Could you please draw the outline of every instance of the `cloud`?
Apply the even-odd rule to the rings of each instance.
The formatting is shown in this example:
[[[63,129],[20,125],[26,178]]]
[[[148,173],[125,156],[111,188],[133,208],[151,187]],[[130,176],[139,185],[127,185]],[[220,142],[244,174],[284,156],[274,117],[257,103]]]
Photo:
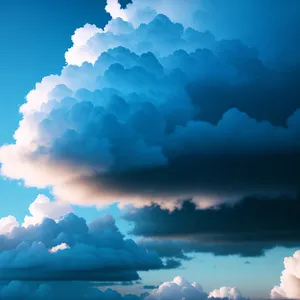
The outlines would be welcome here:
[[[218,289],[216,289],[209,293],[209,298],[226,298],[234,300],[243,299],[244,299],[241,294],[239,290],[237,288],[225,287],[225,286]]]
[[[43,299],[48,300],[56,299],[60,300],[68,298],[69,299],[79,300],[84,299],[97,300],[95,299],[104,300],[120,300],[124,299],[129,300],[144,300],[145,295],[138,296],[129,294],[123,295],[116,291],[111,289],[107,289],[103,291],[98,288],[97,284],[81,282],[48,282],[42,283],[18,281],[10,281],[12,282],[0,285],[0,295],[3,300],[13,299],[28,300],[39,300]]]
[[[176,276],[172,281],[162,283],[158,288],[153,290],[148,297],[145,298],[145,300],[170,300],[168,299],[176,300],[180,300],[184,299],[189,300],[205,300],[209,298],[224,299],[241,300],[245,299],[237,288],[226,287],[222,287],[211,292],[209,295],[204,292],[202,288],[199,284],[195,282],[191,284],[184,278],[180,276]]]
[[[235,85],[225,81],[204,83],[198,80],[188,85],[187,90],[193,102],[198,104],[201,108],[197,118],[211,123],[216,124],[222,119],[224,112],[234,107],[247,114],[251,117],[259,121],[267,120],[272,124],[276,126],[286,126],[288,119],[300,105],[299,96],[300,96],[299,79],[298,81],[300,70],[298,66],[287,70],[276,72],[261,70],[265,73],[259,81],[252,81],[246,82],[240,85]],[[284,106],[281,99],[285,99]]]
[[[207,299],[207,294],[203,292],[202,287],[195,282],[191,284],[181,276],[177,276],[171,281],[162,283],[158,288],[153,290],[147,298],[146,296],[146,300],[150,300],[171,299],[175,300],[188,299]]]
[[[29,209],[30,215],[26,215],[22,224],[23,227],[27,227],[33,225],[41,224],[44,219],[48,218],[58,220],[63,216],[69,213],[73,212],[72,207],[64,203],[61,203],[57,201],[51,201],[46,195],[39,194],[35,200],[30,204]],[[8,216],[0,219],[0,234],[9,234],[16,228],[21,226],[14,216]]]
[[[69,245],[65,243],[61,243],[63,244],[60,244],[56,246],[49,249],[50,252],[56,252],[61,250],[70,249]]]
[[[15,228],[19,226],[19,224],[15,217],[13,216],[6,216],[8,217],[0,218],[0,234],[8,234]]]
[[[72,213],[67,213],[56,220],[45,216],[41,222],[20,226],[13,217],[1,219],[0,250],[0,281],[69,281],[73,280],[113,282],[120,281],[131,281],[139,279],[138,271],[143,271],[175,268],[181,265],[178,260],[172,259],[167,259],[165,264],[155,252],[138,245],[132,239],[125,239],[116,226],[113,217],[109,215],[105,215],[87,223],[85,219],[79,217]],[[49,205],[48,199],[41,197],[37,198],[45,200],[46,206],[42,206],[44,213],[56,211],[57,207]],[[6,219],[13,219],[12,223]]]
[[[300,274],[299,270],[300,262],[300,252],[299,250],[294,253],[293,257],[284,257],[284,270],[280,279],[280,285],[275,287],[271,290],[270,297],[273,299],[283,299],[287,298],[292,299],[300,299]]]
[[[63,203],[55,202],[51,202],[49,198],[44,195],[39,194],[41,195],[38,195],[34,202],[30,204],[29,209],[30,215],[25,216],[23,225],[21,226],[27,227],[31,225],[34,225],[39,224],[46,218],[50,218],[56,220],[58,220],[60,217],[72,212],[73,212],[73,210],[70,206]]]
[[[141,287],[144,289],[148,289],[152,290],[158,288],[158,286],[150,285],[145,285]]]
[[[243,256],[261,256],[267,250],[277,246],[296,247],[300,244],[299,235],[298,214],[300,202],[298,197],[281,196],[277,197],[246,197],[239,201],[229,204],[220,204],[212,207],[197,209],[196,205],[190,201],[185,201],[181,208],[177,208],[171,212],[157,205],[136,209],[129,209],[123,218],[132,223],[133,227],[131,234],[143,237],[138,242],[149,249],[156,250],[161,256],[188,259],[187,253],[200,252],[211,252],[217,255],[224,255],[235,254]]]
[[[204,8],[202,2],[190,0],[166,1],[135,1],[123,10],[116,0],[109,0],[106,8],[113,18],[103,29],[88,24],[76,30],[72,38],[73,45],[66,53],[66,65],[59,74],[46,77],[27,95],[26,102],[20,109],[22,119],[14,136],[15,143],[1,147],[0,152],[1,171],[4,176],[24,181],[26,185],[42,188],[50,187],[56,199],[73,203],[105,205],[118,201],[122,204],[147,205],[155,202],[171,209],[178,205],[177,199],[204,199],[213,202],[255,193],[294,192],[298,190],[299,180],[296,171],[300,165],[299,158],[300,115],[296,76],[291,76],[264,63],[254,48],[246,46],[239,40],[218,40],[210,31],[200,32],[195,21],[195,13]],[[286,91],[296,91],[295,96],[285,96]]]
[[[124,295],[115,290],[109,289],[101,290],[97,283],[75,282],[47,282],[43,283],[37,282],[12,281],[7,283],[2,283],[0,286],[0,295],[3,300],[11,299],[38,300],[43,299],[47,300],[54,299],[64,299],[68,298],[76,300],[78,299],[121,300],[174,300],[206,300],[210,298],[221,299],[244,300],[240,292],[235,288],[223,287],[218,290],[211,292],[209,296],[204,292],[199,284],[195,282],[191,284],[181,276],[177,276],[172,281],[163,283],[158,287],[147,293],[139,295],[128,294]],[[217,298],[213,296],[219,296]]]
[[[258,48],[261,57],[269,62],[276,60],[276,64],[284,64],[289,63],[293,65],[300,62],[300,57],[296,49],[299,48],[299,31],[300,25],[298,16],[300,9],[300,3],[296,0],[289,0],[285,2],[278,0],[267,0],[263,2],[259,1],[246,0],[242,2],[235,0],[221,1],[223,0],[209,0],[203,9],[198,10],[194,16],[194,20],[197,27],[203,30],[208,29],[214,32],[220,38],[238,37],[251,46]],[[282,43],[283,39],[286,42]]]

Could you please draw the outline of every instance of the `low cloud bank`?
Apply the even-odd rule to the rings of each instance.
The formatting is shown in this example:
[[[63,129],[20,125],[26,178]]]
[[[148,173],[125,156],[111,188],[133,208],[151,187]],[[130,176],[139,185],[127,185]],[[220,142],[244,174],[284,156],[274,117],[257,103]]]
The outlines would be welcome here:
[[[240,292],[237,288],[225,287],[221,287],[220,289],[216,289],[208,294],[204,292],[202,288],[199,284],[195,282],[191,284],[184,278],[180,276],[176,276],[172,281],[162,283],[158,288],[153,290],[150,295],[145,298],[145,300],[183,300],[181,299],[190,300],[207,300],[212,298],[217,299],[245,300],[247,298],[243,298]]]
[[[76,280],[83,281],[133,281],[139,279],[138,271],[145,271],[179,267],[180,262],[172,259],[166,260],[165,264],[155,252],[138,245],[132,239],[125,239],[115,224],[114,218],[109,215],[102,216],[88,223],[84,219],[77,216],[73,213],[66,213],[71,209],[51,201],[44,196],[39,196],[29,209],[33,215],[27,218],[37,218],[38,222],[30,222],[35,225],[26,223],[21,226],[14,217],[7,217],[0,220],[0,280],[5,281],[13,280],[32,281],[45,281],[49,280],[64,281]],[[56,217],[56,219],[49,218],[49,214]]]

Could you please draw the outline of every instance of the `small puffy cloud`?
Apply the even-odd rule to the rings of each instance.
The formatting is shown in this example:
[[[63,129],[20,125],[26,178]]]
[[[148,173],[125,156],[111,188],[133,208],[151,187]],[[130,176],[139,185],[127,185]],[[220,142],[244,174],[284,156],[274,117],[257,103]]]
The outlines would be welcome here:
[[[68,249],[71,248],[67,245],[69,244],[63,243],[61,244],[60,244],[56,246],[49,249],[50,252],[56,252],[62,250]]]
[[[280,285],[276,286],[272,289],[270,294],[271,298],[276,299],[283,299],[287,298],[292,299],[300,299],[300,249],[294,253],[292,257],[284,257],[284,270],[280,279]]]
[[[51,202],[49,198],[44,195],[39,194],[41,195],[38,195],[34,202],[30,204],[29,209],[30,215],[25,216],[23,225],[21,226],[27,227],[31,225],[35,225],[40,223],[46,218],[50,218],[56,220],[57,220],[61,217],[69,213],[73,212],[73,210],[70,206],[63,203],[55,202]]]
[[[8,234],[15,228],[19,226],[19,224],[15,217],[13,216],[9,216],[1,218],[0,219],[0,235],[7,234]]]
[[[244,299],[241,294],[239,290],[237,288],[233,288],[224,286],[219,289],[216,289],[209,293],[208,299],[209,298],[226,298],[232,300],[240,300]]]

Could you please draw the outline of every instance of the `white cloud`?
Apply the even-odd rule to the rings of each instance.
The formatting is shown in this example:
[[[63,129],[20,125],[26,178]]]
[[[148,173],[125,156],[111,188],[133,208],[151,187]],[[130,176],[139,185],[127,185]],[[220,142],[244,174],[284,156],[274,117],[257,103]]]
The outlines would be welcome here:
[[[171,281],[162,283],[156,290],[155,288],[145,300],[165,300],[170,299],[174,300],[191,299],[199,299],[199,300],[207,298],[207,294],[204,293],[201,286],[195,282],[191,284],[181,276],[177,276]]]
[[[15,217],[10,215],[6,217],[0,218],[0,235],[5,234],[9,234],[15,228],[19,226],[19,224]]]
[[[35,200],[31,203],[28,209],[31,214],[24,217],[23,227],[27,227],[31,225],[37,225],[42,223],[45,218],[49,218],[58,221],[60,217],[61,217],[69,213],[73,212],[72,207],[64,203],[61,203],[57,201],[51,201],[46,195],[39,194]],[[16,228],[21,226],[14,216],[9,216],[0,218],[0,235],[8,235]]]
[[[209,293],[209,298],[227,298],[232,300],[236,300],[243,299],[243,298],[240,292],[237,288],[228,287],[224,286],[219,289],[216,289]]]
[[[162,283],[158,288],[153,290],[150,294],[145,300],[206,300],[209,298],[216,298],[220,299],[226,298],[234,300],[244,300],[240,292],[237,288],[226,287],[222,287],[213,291],[207,295],[199,284],[195,282],[192,284],[182,277],[178,276],[171,281]]]
[[[41,195],[38,195],[34,202],[30,204],[29,209],[30,215],[25,216],[23,225],[21,226],[27,227],[31,225],[35,225],[39,224],[46,218],[57,220],[61,217],[71,212],[73,212],[73,209],[68,205],[64,203],[60,203],[56,201],[51,202],[49,198],[44,195],[39,194]]]
[[[280,285],[276,286],[272,289],[270,294],[271,298],[276,299],[290,298],[291,299],[300,299],[300,249],[294,253],[292,257],[284,257],[284,270],[280,279]]]
[[[52,253],[63,250],[68,249],[70,249],[70,246],[66,243],[62,243],[49,249],[49,252],[53,252]]]

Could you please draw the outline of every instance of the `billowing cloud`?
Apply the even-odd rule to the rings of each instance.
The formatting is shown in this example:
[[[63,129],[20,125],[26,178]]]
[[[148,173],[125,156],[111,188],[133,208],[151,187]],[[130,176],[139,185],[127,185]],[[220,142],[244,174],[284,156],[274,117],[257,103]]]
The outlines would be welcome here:
[[[261,256],[267,250],[277,246],[296,247],[300,246],[300,228],[298,220],[298,214],[300,203],[299,198],[295,197],[282,196],[278,197],[247,197],[233,204],[221,204],[207,208],[197,209],[196,205],[189,201],[184,202],[181,209],[176,209],[171,212],[156,205],[139,209],[131,209],[125,214],[124,218],[133,224],[132,234],[143,237],[139,242],[149,249],[154,249],[162,256],[169,257],[188,258],[187,254],[195,252],[211,252],[217,255],[224,255],[235,254],[243,256]]]
[[[141,206],[153,202],[172,208],[177,205],[174,200],[191,198],[209,201],[222,200],[251,193],[295,192],[299,185],[299,177],[296,171],[300,167],[299,157],[300,115],[296,77],[271,68],[261,61],[255,48],[248,47],[239,40],[217,40],[210,31],[200,32],[195,21],[196,12],[204,8],[202,2],[192,0],[186,1],[133,1],[124,11],[116,0],[109,0],[106,9],[113,18],[103,29],[88,24],[76,30],[72,38],[73,46],[65,53],[67,65],[62,69],[61,74],[46,77],[26,96],[26,102],[20,109],[23,117],[14,136],[15,144],[3,146],[0,150],[1,171],[4,176],[24,180],[26,186],[51,187],[56,199],[75,203],[105,205],[112,202],[130,203]],[[296,92],[296,96],[285,97],[286,90]],[[285,109],[278,109],[285,101],[289,103]],[[250,108],[252,101],[256,107],[254,113]],[[272,86],[280,87],[280,94],[275,91]],[[277,108],[268,108],[274,102]],[[215,93],[207,92],[212,86]],[[275,103],[271,98],[278,94]],[[261,104],[261,98],[269,98]],[[274,111],[271,115],[265,111]]]
[[[46,218],[50,218],[56,220],[57,220],[61,217],[69,213],[73,212],[73,210],[70,206],[65,204],[65,203],[54,202],[54,201],[51,202],[49,198],[44,195],[39,194],[41,195],[38,195],[34,202],[30,204],[29,209],[30,215],[25,216],[23,226],[35,225],[40,223]]]
[[[147,300],[174,299],[172,300],[191,299],[207,299],[207,294],[203,292],[202,287],[195,282],[191,284],[181,276],[176,276],[172,281],[163,283],[156,289],[154,289],[146,299]]]
[[[15,217],[13,216],[6,216],[8,217],[0,218],[0,234],[6,234],[10,233],[13,229],[19,226],[19,224]]]
[[[22,224],[22,225],[18,222],[14,216],[9,216],[0,218],[0,234],[8,234],[12,232],[14,228],[22,226],[27,227],[33,225],[41,224],[44,219],[49,218],[55,220],[59,220],[63,216],[74,211],[71,206],[66,204],[55,201],[51,201],[46,195],[39,194],[35,200],[30,204],[29,209],[30,215],[26,215]]]
[[[292,299],[300,299],[300,252],[299,250],[294,253],[293,257],[288,257],[284,258],[284,270],[280,279],[280,285],[273,288],[270,294],[271,298],[276,299],[283,299],[287,298]]]
[[[191,284],[184,278],[180,276],[176,276],[172,281],[162,283],[158,288],[153,290],[148,297],[145,298],[145,300],[183,300],[181,299],[190,300],[208,300],[206,299],[211,298],[224,299],[241,300],[245,299],[237,288],[226,287],[222,287],[211,292],[209,295],[203,292],[202,286],[195,282]]]
[[[56,220],[44,217],[42,221],[33,225],[21,226],[11,217],[1,219],[0,252],[0,280],[5,281],[15,280],[30,281],[69,281],[73,280],[88,281],[131,281],[139,279],[138,271],[177,268],[181,263],[171,258],[164,263],[155,252],[138,245],[131,239],[125,239],[116,226],[112,216],[106,215],[87,223],[86,220],[71,213],[68,213]],[[46,211],[49,209],[49,204],[46,200]]]
[[[237,288],[233,288],[224,286],[219,289],[216,289],[209,293],[209,298],[225,298],[235,300],[243,299],[243,298],[240,292]]]

